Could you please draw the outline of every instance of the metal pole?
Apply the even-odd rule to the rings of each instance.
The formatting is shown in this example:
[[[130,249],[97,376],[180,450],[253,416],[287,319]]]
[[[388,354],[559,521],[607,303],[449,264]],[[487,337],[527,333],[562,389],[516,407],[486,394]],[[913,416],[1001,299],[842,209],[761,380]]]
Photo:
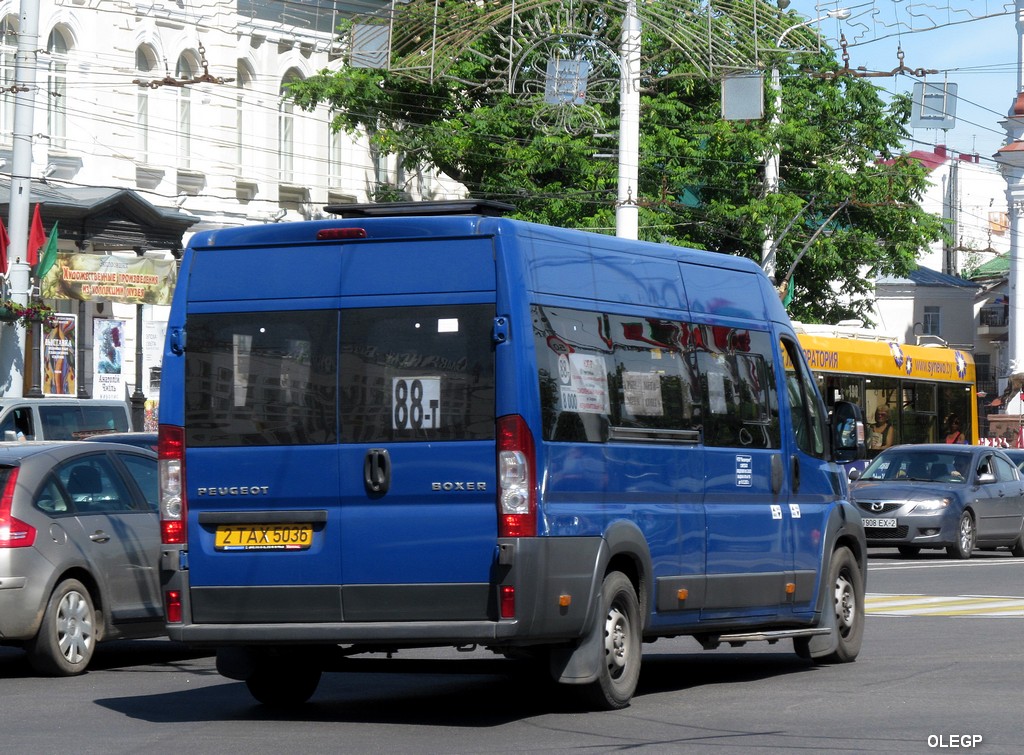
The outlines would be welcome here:
[[[136,304],[135,322],[136,326],[135,341],[135,388],[131,396],[131,407],[132,429],[136,431],[142,431],[145,426],[145,404],[146,398],[142,389],[143,369],[143,304]]]
[[[638,203],[640,88],[641,39],[641,25],[637,13],[635,0],[627,0],[620,50],[620,104],[618,182],[618,199],[616,207],[616,235],[623,238],[638,239]]]
[[[9,239],[8,249],[10,294],[13,301],[19,304],[27,304],[30,296],[29,267],[27,263],[27,247],[30,199],[30,176],[32,164],[33,121],[38,42],[39,0],[22,0],[21,4],[15,67],[13,143],[8,225]],[[26,363],[25,346],[25,328],[16,324],[13,328],[15,339],[3,338],[3,364],[11,366],[3,394],[13,397],[23,396]],[[33,375],[39,370],[37,363],[32,365]]]

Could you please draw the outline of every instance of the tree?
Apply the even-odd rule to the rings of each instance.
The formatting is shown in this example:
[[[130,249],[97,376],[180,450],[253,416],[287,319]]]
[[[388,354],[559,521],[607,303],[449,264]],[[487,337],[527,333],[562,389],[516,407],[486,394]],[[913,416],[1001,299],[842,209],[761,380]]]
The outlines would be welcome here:
[[[909,116],[909,101],[899,96],[887,105],[869,80],[820,75],[838,67],[827,53],[800,53],[799,66],[781,58],[784,111],[780,123],[724,121],[720,113],[720,83],[697,75],[693,59],[650,24],[644,26],[643,49],[659,51],[645,70],[641,106],[640,181],[640,237],[760,260],[766,224],[776,229],[778,277],[782,278],[796,259],[791,315],[807,322],[830,322],[867,315],[875,276],[908,274],[920,250],[942,235],[941,221],[917,205],[928,181],[923,167],[899,155]],[[472,196],[507,201],[517,206],[516,217],[548,224],[613,232],[618,175],[614,140],[593,130],[580,134],[536,127],[552,110],[540,97],[527,98],[495,87],[495,61],[508,54],[498,34],[477,35],[447,64],[444,76],[424,80],[401,70],[347,69],[325,72],[290,85],[289,96],[305,110],[326,102],[335,112],[334,128],[365,133],[380,151],[401,155],[407,166],[430,166],[465,186]],[[470,27],[489,11],[485,3],[444,3],[448,26]],[[780,186],[777,194],[764,192],[764,157],[773,142],[780,146]],[[616,134],[617,102],[588,103],[588,110],[600,116],[605,134]],[[716,34],[732,40],[749,33],[726,13],[711,18]],[[587,39],[566,35],[558,41],[565,58],[589,52]],[[788,38],[793,49],[814,49],[818,38],[803,28]],[[400,20],[393,55],[403,56],[402,40],[417,38]],[[522,66],[543,72],[546,62],[537,51]],[[617,18],[604,18],[606,39],[618,39]],[[708,24],[706,16],[688,23]]]

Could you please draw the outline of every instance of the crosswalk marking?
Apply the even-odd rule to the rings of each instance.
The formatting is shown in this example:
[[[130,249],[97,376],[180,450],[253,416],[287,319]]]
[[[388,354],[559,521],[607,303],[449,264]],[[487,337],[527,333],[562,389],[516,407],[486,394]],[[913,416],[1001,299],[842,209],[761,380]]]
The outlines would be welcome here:
[[[1024,618],[1024,598],[1008,596],[948,596],[868,594],[865,600],[865,610],[868,615],[896,617],[915,616],[959,616]]]

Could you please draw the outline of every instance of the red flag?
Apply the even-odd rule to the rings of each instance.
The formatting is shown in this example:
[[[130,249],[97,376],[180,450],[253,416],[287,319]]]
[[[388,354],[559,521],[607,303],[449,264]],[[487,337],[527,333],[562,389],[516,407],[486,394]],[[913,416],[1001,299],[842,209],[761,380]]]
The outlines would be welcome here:
[[[0,274],[6,274],[8,270],[8,265],[7,252],[9,244],[9,239],[7,231],[2,219],[0,219]]]
[[[39,251],[46,242],[47,238],[42,224],[39,206],[37,203],[35,206],[28,239],[26,261],[30,267],[34,267],[38,264],[39,258]]]

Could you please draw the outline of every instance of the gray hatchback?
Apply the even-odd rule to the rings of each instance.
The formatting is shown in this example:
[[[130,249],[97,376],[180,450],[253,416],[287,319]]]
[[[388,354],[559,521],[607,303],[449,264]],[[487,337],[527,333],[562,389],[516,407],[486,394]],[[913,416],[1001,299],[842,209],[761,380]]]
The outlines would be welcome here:
[[[902,555],[914,555],[924,548],[945,548],[950,556],[967,559],[975,548],[990,549],[1008,546],[1014,556],[1024,556],[1024,480],[1015,465],[1003,451],[990,447],[934,444],[892,446],[880,453],[851,485],[851,494],[860,510],[868,546],[896,546]]]
[[[117,638],[158,636],[164,633],[158,574],[160,539],[157,512],[157,456],[151,450],[123,445],[70,442],[0,443],[0,644],[24,647],[34,668],[42,674],[64,676],[81,673],[89,664],[98,641]]]

